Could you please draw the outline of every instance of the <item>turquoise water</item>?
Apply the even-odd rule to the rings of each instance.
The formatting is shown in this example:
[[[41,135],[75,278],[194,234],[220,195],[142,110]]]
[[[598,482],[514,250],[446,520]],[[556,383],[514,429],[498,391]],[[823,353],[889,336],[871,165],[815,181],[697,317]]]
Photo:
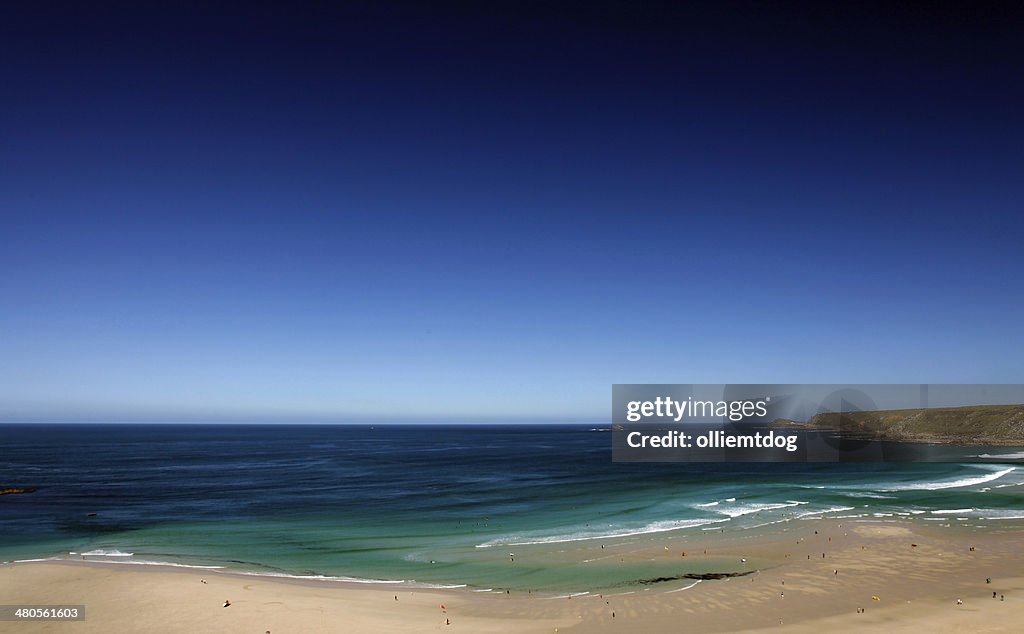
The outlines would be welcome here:
[[[822,517],[924,522],[992,530],[1024,522],[1024,469],[1013,464],[1019,450],[991,447],[984,452],[1005,457],[1009,464],[613,464],[609,435],[577,426],[394,426],[84,425],[50,426],[2,425],[0,486],[37,488],[33,494],[0,496],[1,561],[59,557],[142,564],[156,562],[205,566],[256,573],[445,585],[562,591],[624,587],[644,577],[704,571],[716,561],[629,563],[593,555],[603,544],[614,548],[662,536],[695,540],[711,531],[754,532]]]

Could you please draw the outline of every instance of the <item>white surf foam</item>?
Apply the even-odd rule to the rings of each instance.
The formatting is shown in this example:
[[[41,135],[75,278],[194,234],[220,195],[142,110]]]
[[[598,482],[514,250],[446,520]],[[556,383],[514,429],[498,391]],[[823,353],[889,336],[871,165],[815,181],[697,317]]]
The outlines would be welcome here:
[[[735,496],[730,498],[728,498],[707,503],[694,504],[694,507],[705,508],[717,506],[723,503],[734,503],[736,500]]]
[[[1015,466],[1005,469],[974,477],[963,478],[955,480],[934,482],[912,483],[897,485],[885,488],[878,489],[886,492],[920,490],[938,490],[967,487],[994,481],[1007,475],[1015,471]]]
[[[708,519],[675,520],[654,522],[635,529],[626,528],[599,533],[591,532],[581,532],[544,536],[538,536],[527,534],[521,534],[498,538],[476,545],[476,548],[487,548],[497,546],[514,546],[544,544],[582,541],[600,539],[610,539],[654,533],[665,532],[717,523],[725,522],[729,519]]]
[[[1008,509],[980,509],[977,513],[982,519],[989,520],[1007,520],[1024,519],[1024,510]]]
[[[687,586],[672,590],[667,591],[664,593],[673,593],[688,590],[694,587],[703,581],[699,579],[693,583]]]
[[[130,557],[134,556],[134,553],[128,552],[123,552],[116,549],[107,550],[103,549],[98,549],[80,553],[83,556],[121,557]]]
[[[809,503],[807,502],[790,500],[784,503],[751,503],[712,509],[716,513],[726,515],[731,518],[734,518],[755,513],[766,512],[800,505]]]
[[[412,582],[405,580],[393,580],[371,579],[358,578],[343,576],[315,575],[299,575],[286,573],[253,571],[239,571],[235,574],[240,574],[250,576],[296,579],[301,580],[326,581],[332,581],[352,583],[375,584],[406,584]]]
[[[160,566],[182,568],[208,570],[217,570],[224,569],[224,566],[187,564],[182,563],[147,560],[114,560],[102,562],[106,564],[127,565]]]
[[[836,512],[854,510],[854,507],[842,506],[833,506],[826,509],[814,511],[803,512],[796,515],[796,519],[801,519]]]

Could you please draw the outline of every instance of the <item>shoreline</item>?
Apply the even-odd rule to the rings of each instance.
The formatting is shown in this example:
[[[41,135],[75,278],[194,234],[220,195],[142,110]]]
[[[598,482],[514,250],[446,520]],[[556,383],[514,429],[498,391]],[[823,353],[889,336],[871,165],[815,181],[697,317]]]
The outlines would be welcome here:
[[[815,520],[760,535],[720,534],[650,538],[607,554],[634,565],[680,557],[677,548],[693,549],[687,557],[708,559],[759,564],[745,575],[705,580],[680,579],[634,587],[625,592],[545,593],[482,591],[470,587],[434,588],[251,574],[223,569],[198,569],[163,565],[61,560],[0,564],[0,589],[9,604],[77,603],[87,605],[86,621],[75,625],[55,623],[19,624],[18,632],[66,631],[91,632],[128,630],[257,632],[336,631],[342,621],[346,631],[389,632],[431,631],[514,632],[579,632],[666,631],[685,618],[689,629],[710,632],[774,630],[819,631],[821,627],[850,631],[886,627],[897,631],[930,630],[1014,631],[1024,615],[1024,555],[1018,548],[1024,528],[1010,527],[998,531],[929,527],[913,521],[859,521]],[[133,627],[127,627],[124,606],[131,606]],[[225,597],[233,603],[229,609],[220,607]]]
[[[698,531],[691,527],[607,538],[599,537],[567,541],[515,544],[517,559],[526,561],[542,559],[555,565],[579,565],[614,560],[635,566],[649,565],[651,574],[609,585],[578,585],[555,587],[527,587],[494,583],[488,587],[461,580],[430,581],[414,579],[363,577],[316,571],[296,572],[280,569],[241,568],[227,561],[198,563],[131,558],[136,554],[115,552],[106,554],[71,553],[0,561],[0,568],[37,564],[72,565],[118,569],[160,570],[167,572],[188,572],[305,584],[406,591],[419,590],[528,593],[543,598],[598,594],[630,594],[640,590],[677,592],[682,589],[673,585],[766,573],[784,564],[797,548],[790,545],[792,535],[871,530],[916,535],[922,538],[951,543],[973,540],[1003,540],[1011,536],[1024,537],[1024,523],[1017,518],[992,519],[985,525],[959,523],[955,513],[924,517],[904,514],[885,514],[794,518],[747,528],[704,526]],[[686,557],[671,576],[659,574],[667,560],[680,564],[674,557],[677,552],[684,552]]]

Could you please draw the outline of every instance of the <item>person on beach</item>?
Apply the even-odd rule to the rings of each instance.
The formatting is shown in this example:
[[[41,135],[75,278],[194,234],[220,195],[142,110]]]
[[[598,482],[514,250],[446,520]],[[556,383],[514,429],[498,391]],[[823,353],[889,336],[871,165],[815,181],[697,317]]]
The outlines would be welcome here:
[[[229,600],[226,599],[224,602],[222,607],[227,608],[225,607],[230,607],[231,604]]]

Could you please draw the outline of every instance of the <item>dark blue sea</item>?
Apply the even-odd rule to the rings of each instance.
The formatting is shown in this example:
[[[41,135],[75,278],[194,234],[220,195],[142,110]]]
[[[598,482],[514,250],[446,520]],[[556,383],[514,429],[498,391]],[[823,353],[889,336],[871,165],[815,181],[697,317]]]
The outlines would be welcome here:
[[[763,531],[791,523],[833,517],[856,521],[920,522],[976,530],[997,530],[1024,522],[1024,469],[1008,464],[627,464],[611,462],[611,435],[579,425],[439,426],[25,424],[0,426],[0,487],[33,488],[33,493],[0,496],[0,561],[65,558],[143,565],[153,563],[207,567],[260,574],[426,585],[567,590],[617,587],[652,571],[580,559],[581,550],[669,535],[684,542],[714,531]]]

